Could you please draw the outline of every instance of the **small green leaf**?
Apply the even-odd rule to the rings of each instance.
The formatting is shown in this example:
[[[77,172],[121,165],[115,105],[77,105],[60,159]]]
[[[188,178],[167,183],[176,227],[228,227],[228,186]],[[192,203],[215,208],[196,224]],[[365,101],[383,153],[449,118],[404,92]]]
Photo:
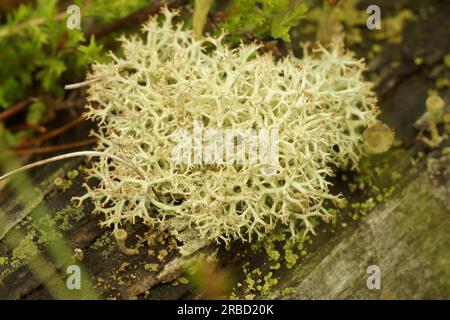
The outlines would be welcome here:
[[[77,49],[80,53],[77,57],[77,64],[84,67],[88,65],[94,61],[98,61],[101,60],[101,55],[103,51],[103,47],[102,45],[98,45],[95,41],[95,37],[91,37],[90,40],[89,45],[86,46],[82,45]]]
[[[304,4],[299,4],[300,0],[235,0],[232,4],[227,13],[227,19],[221,24],[221,28],[227,29],[231,37],[230,42],[238,42],[242,40],[242,36],[247,32],[260,39],[270,36],[274,38],[279,38],[286,41],[290,41],[289,33],[291,29],[299,24],[300,20],[304,18],[308,7]]]
[[[289,33],[292,28],[299,24],[300,20],[304,18],[308,8],[304,5],[298,5],[293,11],[287,12],[277,17],[272,21],[271,30],[271,36],[275,38],[280,38],[285,41],[290,42],[290,37]]]
[[[66,70],[66,66],[64,62],[60,60],[56,59],[47,59],[49,60],[43,61],[42,65],[43,69],[38,72],[37,77],[42,82],[42,86],[45,90],[50,92],[56,86],[56,82],[59,78],[62,73]]]
[[[29,110],[26,117],[26,121],[28,124],[32,124],[36,125],[40,123],[42,119],[46,112],[46,106],[42,101],[38,100],[29,106]]]
[[[450,54],[446,54],[444,57],[444,64],[448,67],[450,68]]]

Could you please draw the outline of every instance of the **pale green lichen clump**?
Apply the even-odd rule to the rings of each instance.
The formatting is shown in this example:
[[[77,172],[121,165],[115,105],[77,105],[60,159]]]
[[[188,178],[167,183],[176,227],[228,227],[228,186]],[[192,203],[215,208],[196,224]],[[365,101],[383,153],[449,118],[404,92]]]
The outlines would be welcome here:
[[[98,149],[125,159],[146,173],[144,179],[128,166],[104,159],[94,162],[88,177],[100,179],[98,187],[92,188],[86,185],[87,193],[78,200],[92,199],[96,212],[104,215],[104,225],[118,227],[125,222],[140,223],[168,230],[182,241],[193,239],[224,241],[240,239],[245,241],[263,237],[278,225],[285,225],[295,238],[314,231],[311,218],[315,217],[326,220],[329,216],[323,205],[326,199],[337,200],[336,196],[330,193],[328,178],[336,167],[355,167],[362,154],[362,130],[376,123],[376,99],[369,84],[362,79],[364,65],[336,43],[328,50],[320,46],[313,50],[304,49],[304,57],[300,59],[290,56],[276,62],[270,54],[259,54],[257,45],[246,45],[232,50],[223,43],[223,37],[198,39],[190,32],[173,23],[175,13],[165,9],[162,18],[152,18],[143,28],[145,39],[122,37],[123,58],[111,54],[112,63],[94,65],[91,77],[101,79],[90,86],[86,117],[98,121]],[[279,169],[276,175],[261,174],[262,164],[201,164],[179,165],[172,160],[171,153],[176,143],[171,137],[175,130],[182,128],[192,133],[195,121],[202,123],[204,128],[247,129],[279,128]]]

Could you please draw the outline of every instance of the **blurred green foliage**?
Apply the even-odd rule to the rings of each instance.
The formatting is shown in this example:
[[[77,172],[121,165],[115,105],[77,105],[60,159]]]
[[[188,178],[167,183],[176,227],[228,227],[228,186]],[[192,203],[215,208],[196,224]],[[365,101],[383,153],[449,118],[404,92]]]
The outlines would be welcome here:
[[[43,94],[48,94],[54,97],[60,97],[64,92],[64,84],[70,82],[76,82],[83,79],[92,61],[102,61],[106,58],[103,47],[92,35],[89,40],[85,38],[84,34],[90,26],[108,22],[115,19],[123,17],[149,4],[150,0],[99,0],[93,1],[79,0],[75,2],[81,9],[81,30],[68,28],[66,22],[70,14],[65,14],[66,7],[56,0],[37,0],[34,4],[29,2],[21,5],[7,13],[5,17],[0,17],[0,59],[3,63],[0,69],[0,110],[10,108],[20,101],[32,97],[39,97]],[[46,107],[42,100],[38,99],[27,108],[26,123],[35,125],[39,124],[46,114]],[[5,135],[10,145],[16,145],[31,130],[22,130],[13,134],[3,126],[0,134]]]
[[[249,33],[256,38],[263,39],[269,37],[277,39],[281,39],[288,42],[291,40],[289,33],[292,28],[298,26],[300,22],[305,16],[308,9],[306,5],[298,0],[234,0],[227,12],[226,20],[220,26],[229,32],[231,38],[231,42],[239,42],[245,34]]]
[[[11,12],[0,27],[0,61],[5,62],[0,70],[0,109],[10,107],[17,101],[42,92],[58,96],[63,93],[63,84],[60,79],[65,75],[70,75],[70,81],[74,82],[83,77],[90,63],[104,58],[102,45],[98,44],[93,37],[86,40],[83,33],[87,30],[69,29],[66,25],[67,16],[62,8],[58,14],[58,0],[37,0],[35,5],[31,4],[23,4]],[[149,4],[150,0],[99,0],[93,1],[79,0],[75,3],[80,6],[82,23],[84,19],[91,19],[91,23],[104,23],[127,15]],[[35,119],[35,115],[30,117]]]
[[[90,6],[83,15],[85,17],[96,17],[96,23],[102,23],[107,22],[124,17],[152,3],[152,0],[96,0],[94,1],[90,1]],[[81,7],[83,7],[87,1],[85,0],[78,0],[74,2]]]
[[[93,37],[88,44],[84,45],[85,39],[81,30],[67,28],[64,15],[57,16],[57,0],[38,0],[35,6],[29,5],[21,5],[7,16],[5,24],[0,27],[0,60],[5,62],[0,71],[1,84],[0,89],[0,108],[8,108],[19,100],[41,92],[45,92],[58,96],[64,91],[60,79],[64,72],[77,76],[81,76],[90,61],[100,58],[101,46],[97,46]],[[29,116],[35,120],[36,116]]]
[[[32,97],[38,98],[28,107],[25,119],[28,125],[39,125],[45,117],[47,108],[42,97],[48,95],[57,98],[64,94],[64,84],[82,81],[92,61],[102,61],[106,58],[103,47],[92,35],[88,40],[84,34],[94,27],[122,18],[149,5],[151,0],[76,0],[73,2],[81,8],[81,30],[67,28],[66,21],[69,16],[65,11],[67,3],[56,0],[37,0],[33,2],[27,2],[12,10],[0,19],[0,59],[3,63],[0,73],[0,110],[10,108],[20,101]],[[218,27],[226,29],[229,34],[228,41],[232,44],[239,43],[245,34],[250,33],[254,37],[259,39],[272,38],[290,41],[289,31],[298,25],[305,15],[307,7],[302,0],[235,0],[228,3],[226,10],[227,16]],[[26,134],[22,130],[13,134],[3,125],[0,134],[7,136],[10,144],[15,146]],[[29,128],[24,130],[30,132]]]

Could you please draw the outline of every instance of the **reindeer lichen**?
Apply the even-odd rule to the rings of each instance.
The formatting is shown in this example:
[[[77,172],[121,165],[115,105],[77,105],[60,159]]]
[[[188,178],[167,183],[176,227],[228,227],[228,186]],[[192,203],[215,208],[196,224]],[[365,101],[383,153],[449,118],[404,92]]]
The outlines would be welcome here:
[[[303,59],[288,56],[277,62],[270,54],[260,54],[258,45],[245,45],[232,49],[223,43],[223,37],[196,38],[193,32],[173,23],[175,12],[164,9],[162,19],[155,17],[142,27],[145,37],[121,37],[123,56],[119,57],[111,53],[112,62],[95,64],[90,79],[101,79],[90,83],[88,103],[85,116],[98,122],[98,149],[126,160],[144,173],[144,178],[127,165],[99,158],[88,171],[88,178],[100,179],[96,188],[85,185],[87,192],[77,200],[92,199],[96,213],[104,215],[103,224],[118,230],[123,223],[141,223],[170,232],[184,243],[192,239],[208,241],[252,240],[263,237],[279,225],[284,225],[295,239],[313,231],[313,223],[317,218],[327,220],[329,215],[324,207],[324,200],[336,201],[340,197],[331,194],[329,178],[336,167],[355,168],[363,152],[362,133],[367,127],[375,124],[378,111],[372,86],[361,78],[366,66],[335,42],[328,50],[320,45],[312,50],[305,46]],[[170,154],[176,145],[172,135],[180,128],[193,132],[195,123],[200,123],[206,129],[250,129],[279,128],[278,167],[274,175],[263,174],[264,163],[227,164],[176,164]]]

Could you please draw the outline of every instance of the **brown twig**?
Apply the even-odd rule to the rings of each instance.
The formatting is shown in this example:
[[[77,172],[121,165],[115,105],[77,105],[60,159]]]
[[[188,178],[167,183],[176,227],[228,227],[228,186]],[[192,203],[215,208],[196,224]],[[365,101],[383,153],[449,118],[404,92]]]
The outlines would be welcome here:
[[[142,179],[145,179],[145,174],[142,169],[133,165],[133,164],[115,155],[105,152],[84,150],[86,151],[82,151],[67,153],[49,158],[42,160],[30,163],[9,172],[0,177],[0,181],[1,181],[9,177],[24,171],[50,163],[71,158],[83,156],[96,157],[106,157],[114,160],[132,168]],[[5,152],[5,154],[8,158],[11,156],[9,151]]]
[[[24,129],[30,129],[38,133],[44,133],[48,130],[43,126],[39,126],[41,125],[26,123],[27,122],[14,126],[13,126],[9,129],[14,133]]]
[[[0,112],[0,121],[4,121],[8,119],[22,110],[27,106],[31,99],[29,98],[30,99],[26,99],[19,102],[14,106],[2,112]]]
[[[93,138],[94,139],[89,139],[73,143],[56,145],[52,146],[39,147],[29,148],[22,148],[14,149],[12,150],[15,155],[22,156],[36,154],[42,154],[55,152],[69,149],[73,149],[93,144],[98,140]]]
[[[74,127],[78,124],[82,122],[84,119],[82,116],[78,116],[62,126],[55,129],[34,139],[22,143],[20,147],[26,147],[30,146],[37,145],[52,138],[60,135],[70,129]]]
[[[35,124],[32,124],[29,123],[25,124],[27,128],[29,128],[35,131],[36,132],[41,133],[45,133],[47,131],[46,127]]]

